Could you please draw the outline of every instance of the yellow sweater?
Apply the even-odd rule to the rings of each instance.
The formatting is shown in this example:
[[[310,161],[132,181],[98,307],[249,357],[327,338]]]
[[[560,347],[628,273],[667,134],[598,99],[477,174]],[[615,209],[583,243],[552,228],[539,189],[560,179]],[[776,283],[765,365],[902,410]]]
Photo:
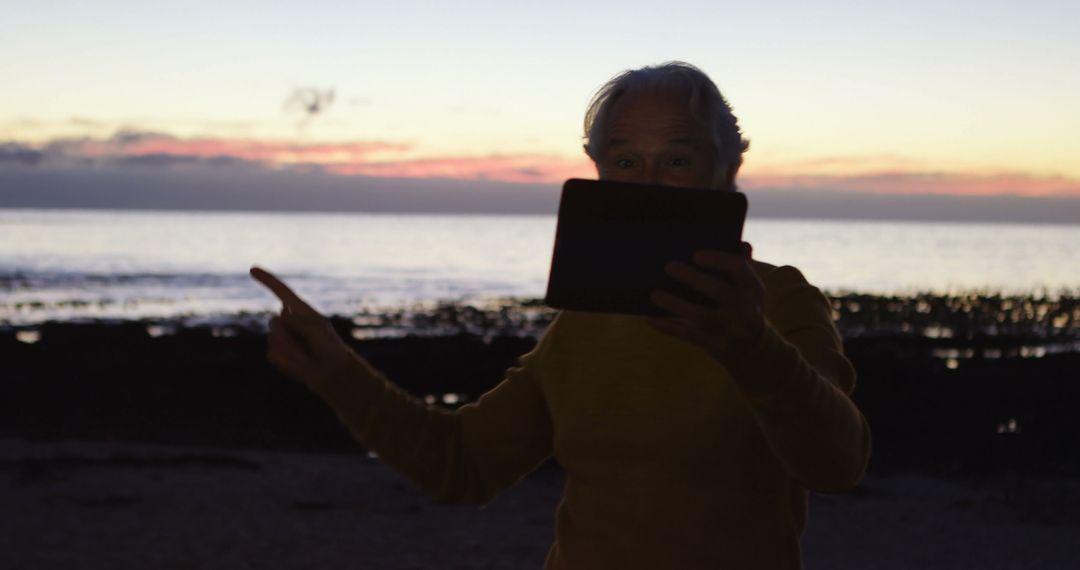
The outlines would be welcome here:
[[[807,491],[838,492],[851,488],[861,479],[871,450],[867,422],[848,397],[854,385],[854,371],[843,354],[828,300],[795,269],[753,262],[765,287],[766,332],[735,369],[727,369],[696,347],[653,330],[642,317],[574,312],[561,312],[536,345],[494,390],[453,412],[428,406],[400,390],[358,358],[339,371],[322,395],[359,440],[441,502],[484,504],[553,455],[566,471],[565,491],[557,510],[556,539],[547,558],[546,569],[649,568],[795,569],[801,567],[799,540],[806,521]]]

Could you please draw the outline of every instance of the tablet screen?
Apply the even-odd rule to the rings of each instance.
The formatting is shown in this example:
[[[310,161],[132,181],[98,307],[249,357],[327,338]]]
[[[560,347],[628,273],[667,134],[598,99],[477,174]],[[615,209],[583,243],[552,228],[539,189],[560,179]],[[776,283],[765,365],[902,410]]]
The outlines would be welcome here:
[[[693,252],[706,249],[739,252],[747,204],[745,196],[738,192],[682,188],[632,183],[571,179],[564,184],[559,207],[555,244],[545,303],[553,308],[644,315],[666,314],[649,301],[650,292],[659,286],[691,300],[704,301],[700,295],[683,287],[665,275],[664,267],[671,260],[689,261]]]

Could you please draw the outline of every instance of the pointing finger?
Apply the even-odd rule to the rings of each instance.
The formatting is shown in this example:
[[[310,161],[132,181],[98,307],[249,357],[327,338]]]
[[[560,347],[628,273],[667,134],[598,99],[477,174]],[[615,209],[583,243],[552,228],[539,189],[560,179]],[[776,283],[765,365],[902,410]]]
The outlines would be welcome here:
[[[288,287],[285,283],[269,272],[257,267],[250,268],[250,275],[257,281],[269,289],[274,295],[278,297],[290,312],[304,314],[317,314],[319,313]]]

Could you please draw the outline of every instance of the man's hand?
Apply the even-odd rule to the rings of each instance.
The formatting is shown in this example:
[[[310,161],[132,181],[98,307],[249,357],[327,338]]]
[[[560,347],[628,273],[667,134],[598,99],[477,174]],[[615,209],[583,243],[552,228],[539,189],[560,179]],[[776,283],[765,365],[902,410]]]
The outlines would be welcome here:
[[[267,352],[267,359],[284,374],[307,385],[317,391],[327,383],[333,371],[353,357],[352,351],[343,341],[326,318],[313,308],[274,275],[258,267],[252,267],[250,273],[253,278],[266,287],[280,299],[283,305],[280,315],[271,318]]]
[[[730,365],[737,363],[740,357],[763,333],[765,321],[763,307],[765,288],[750,265],[752,249],[749,243],[743,242],[741,255],[711,250],[694,252],[692,265],[677,261],[670,262],[666,268],[667,275],[704,295],[712,302],[707,306],[696,304],[664,290],[654,290],[650,298],[655,305],[673,314],[670,318],[649,318],[650,324],[659,331],[698,345],[723,364]]]

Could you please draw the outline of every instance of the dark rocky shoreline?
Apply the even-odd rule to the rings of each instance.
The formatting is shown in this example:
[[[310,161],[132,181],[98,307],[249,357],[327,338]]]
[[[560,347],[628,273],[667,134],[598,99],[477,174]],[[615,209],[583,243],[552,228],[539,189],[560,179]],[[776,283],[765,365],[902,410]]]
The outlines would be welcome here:
[[[869,420],[876,440],[872,471],[889,472],[912,470],[965,475],[1033,471],[1074,474],[1080,471],[1080,416],[1071,410],[1080,397],[1080,307],[1076,297],[1042,299],[990,296],[898,298],[849,295],[833,298],[846,350],[860,376],[854,398]],[[348,451],[360,449],[318,399],[274,370],[265,360],[265,332],[249,323],[184,328],[176,323],[47,323],[30,328],[0,330],[0,351],[5,375],[0,384],[0,435],[40,440],[71,439],[144,442],[315,451]],[[518,302],[497,307],[480,308],[445,305],[424,312],[404,311],[332,319],[337,329],[360,354],[409,392],[440,405],[460,405],[489,389],[533,344],[552,314],[535,302]]]

